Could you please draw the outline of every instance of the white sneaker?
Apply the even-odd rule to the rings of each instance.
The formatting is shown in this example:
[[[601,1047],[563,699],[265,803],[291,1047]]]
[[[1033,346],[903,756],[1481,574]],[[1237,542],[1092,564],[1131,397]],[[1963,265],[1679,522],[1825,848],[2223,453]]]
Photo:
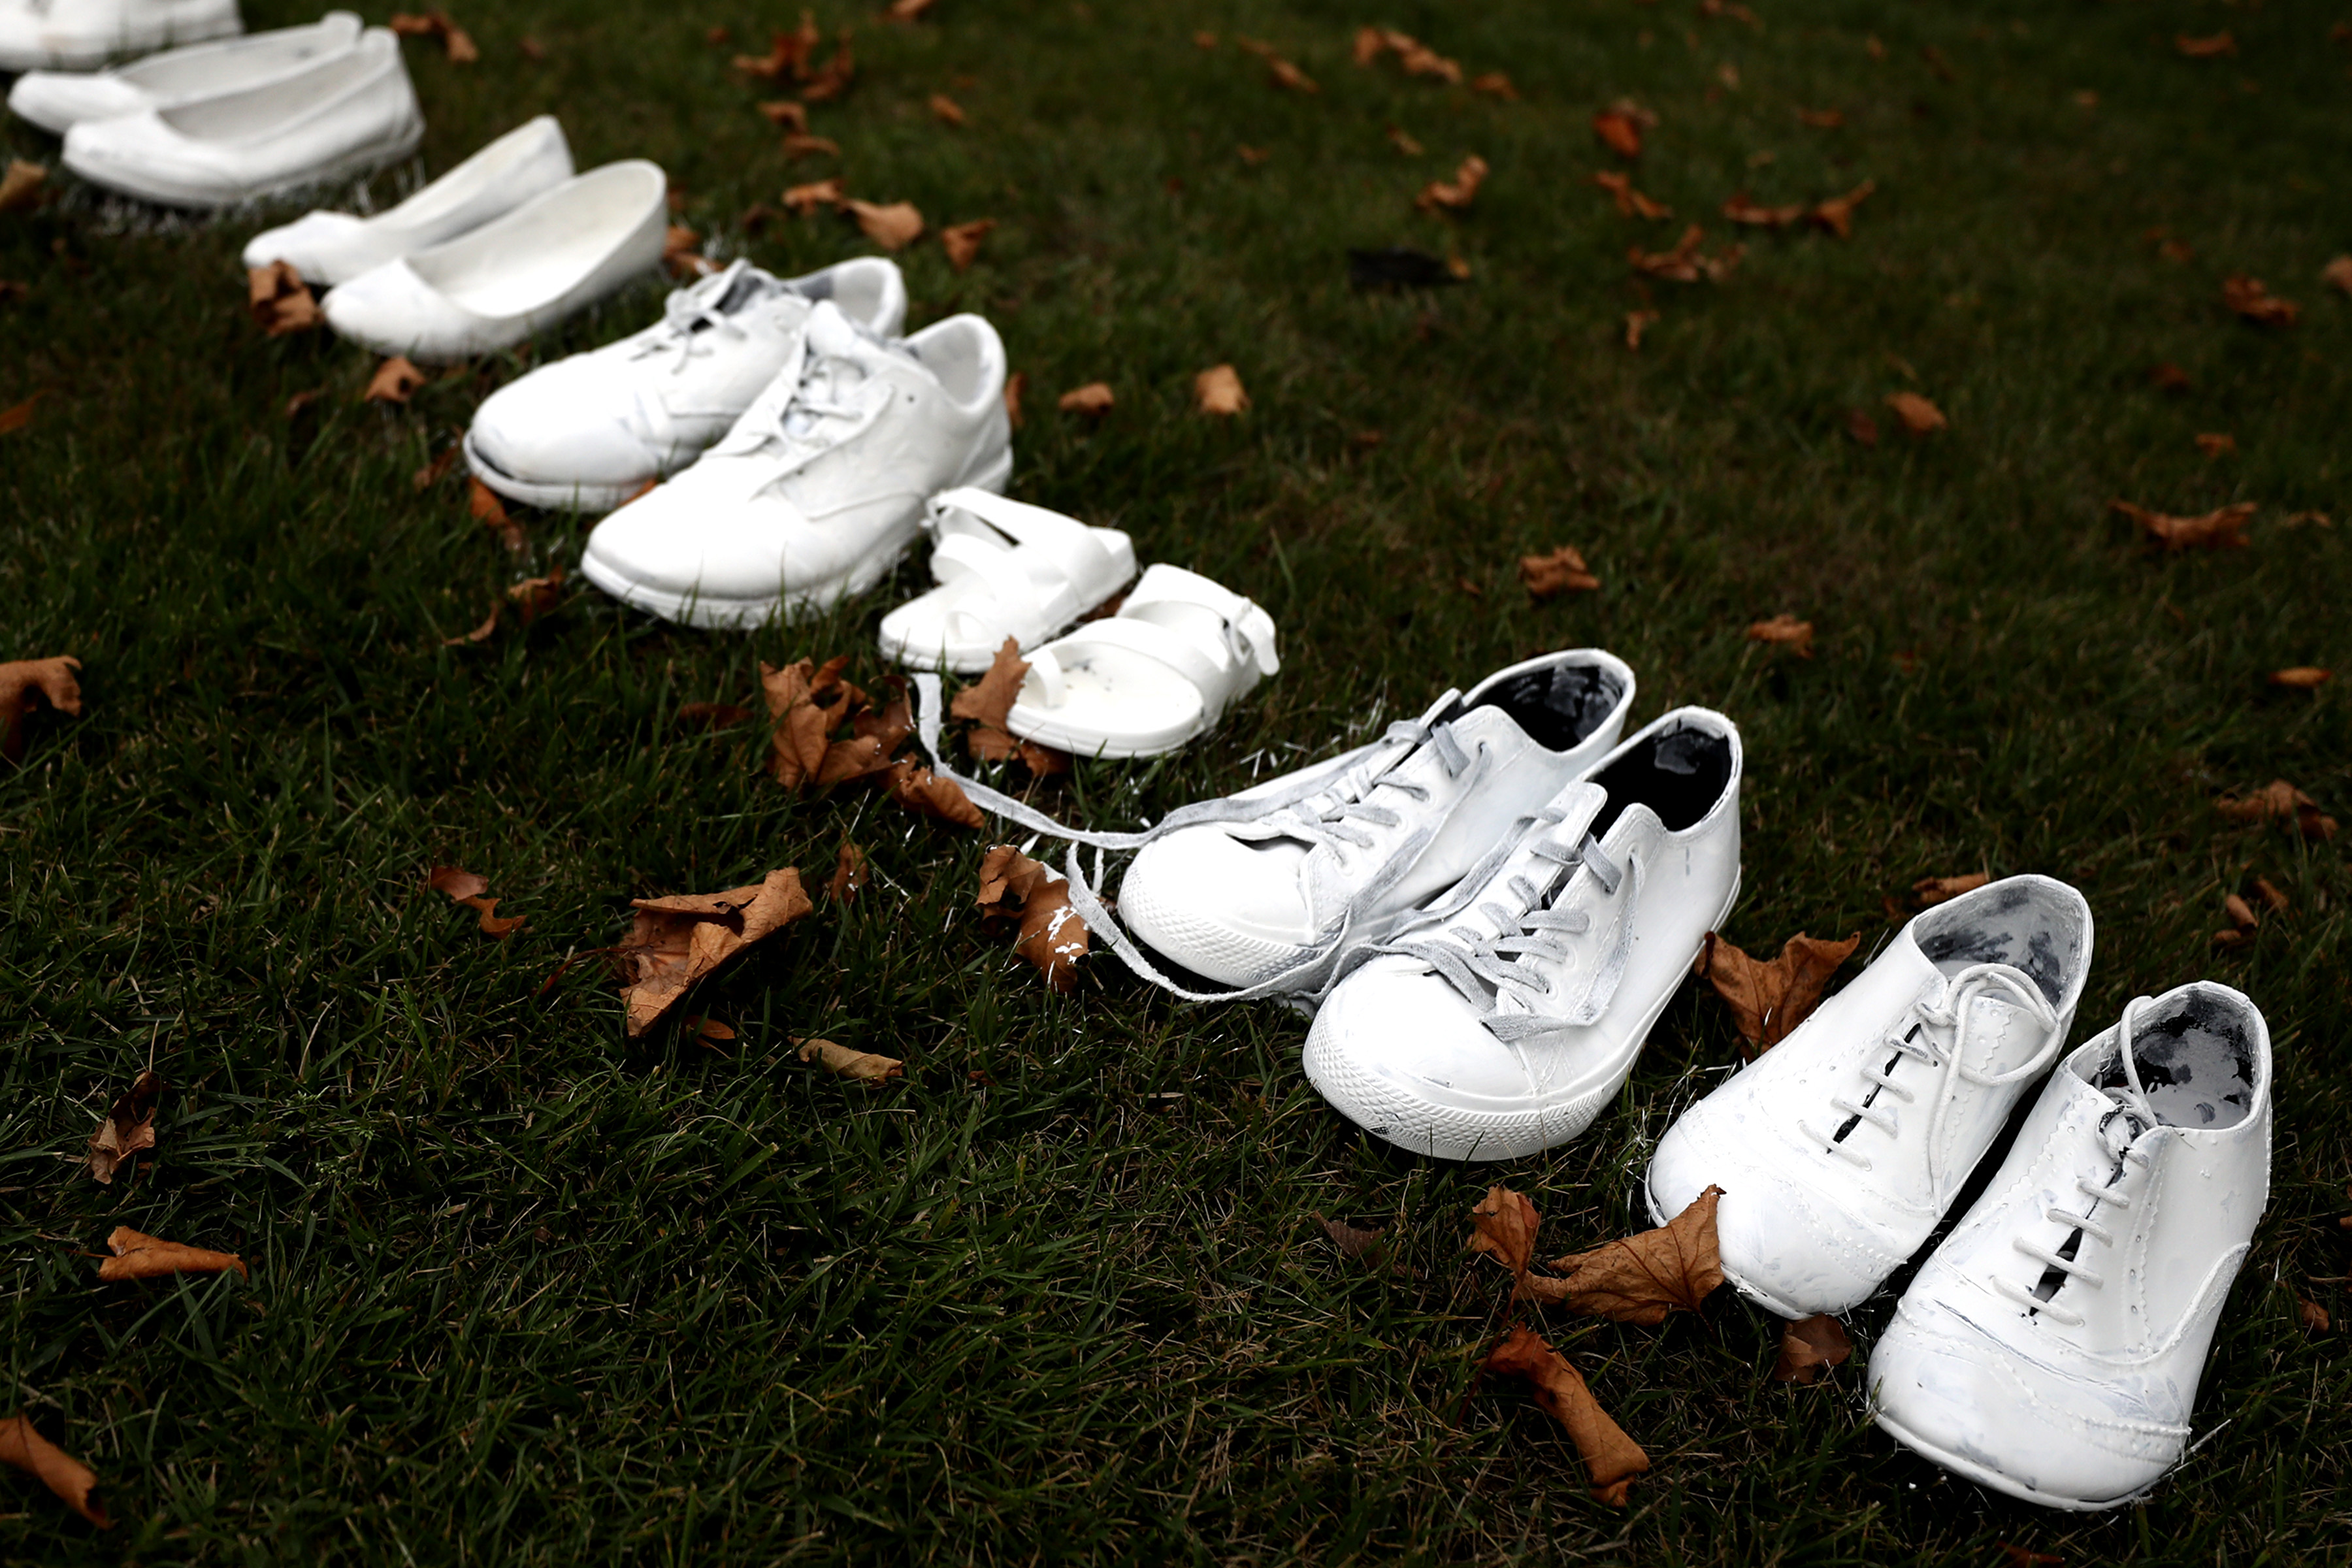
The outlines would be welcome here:
[[[270,83],[323,57],[352,48],[361,36],[362,21],[353,13],[333,10],[313,24],[166,51],[117,68],[91,72],[31,71],[18,79],[7,96],[8,108],[21,119],[60,136],[80,121],[110,118],[151,109],[168,109],[199,99]]]
[[[606,593],[665,618],[705,627],[746,627],[862,593],[886,575],[917,534],[926,500],[940,490],[968,484],[1001,492],[1011,470],[1010,429],[1003,397],[1006,356],[995,331],[976,315],[953,315],[907,339],[886,342],[862,330],[832,301],[824,300],[811,312],[799,351],[717,446],[680,474],[607,517],[590,535],[582,572]]]
[[[2143,1494],[2182,1458],[2200,1373],[2225,1301],[2267,1200],[2272,1129],[2272,1053],[2265,1020],[2246,996],[2222,984],[2199,983],[2126,1005],[2121,1024],[2074,1052],[2052,1079],[1989,1189],[1915,1278],[1870,1361],[1879,1423],[1898,1441],[1980,1485],[2047,1507],[2081,1510],[2111,1508]]]
[[[1546,805],[1498,868],[1442,919],[1416,923],[1340,983],[1318,1013],[1302,1054],[1307,1078],[1334,1107],[1372,1134],[1416,1153],[1454,1160],[1507,1160],[1553,1148],[1580,1134],[1622,1087],[1654,1022],[1687,975],[1706,936],[1731,909],[1740,884],[1738,797],[1743,759],[1738,730],[1719,713],[1686,707],[1655,721]]]
[[[236,0],[20,0],[0,7],[0,71],[92,70],[114,57],[140,54],[240,33],[243,29]]]
[[[468,232],[573,177],[572,157],[559,122],[544,114],[493,141],[452,170],[387,212],[367,218],[340,212],[314,210],[292,223],[257,234],[244,248],[242,263],[250,269],[282,260],[292,264],[306,282],[321,288],[341,284],[378,266]]]
[[[657,164],[631,159],[604,165],[540,194],[495,220],[436,246],[386,262],[327,292],[320,308],[337,334],[380,353],[445,363],[507,348],[562,321],[659,265],[667,229],[666,178]]]
[[[793,357],[815,301],[827,299],[878,336],[896,336],[903,322],[907,297],[898,267],[885,258],[865,257],[786,281],[741,261],[669,295],[661,321],[615,342],[540,367],[495,392],[478,409],[464,446],[470,468],[482,482],[506,497],[537,506],[609,511],[645,487],[690,464],[725,434]]]
[[[1843,1313],[1868,1297],[1928,1238],[2021,1100],[2062,1050],[2091,961],[2094,931],[2090,909],[2076,889],[2046,877],[2019,876],[1989,884],[1917,915],[1864,972],[1780,1042],[1676,1120],[1654,1154],[1645,1184],[1650,1212],[1661,1224],[1714,1184],[1725,1189],[1717,1214],[1722,1269],[1739,1290],[1785,1318]]]
[[[325,55],[271,81],[174,104],[75,124],[65,133],[63,163],[94,184],[150,201],[194,207],[226,205],[291,188],[352,177],[410,154],[422,138],[424,123],[395,37],[386,29],[371,28],[347,51]]]

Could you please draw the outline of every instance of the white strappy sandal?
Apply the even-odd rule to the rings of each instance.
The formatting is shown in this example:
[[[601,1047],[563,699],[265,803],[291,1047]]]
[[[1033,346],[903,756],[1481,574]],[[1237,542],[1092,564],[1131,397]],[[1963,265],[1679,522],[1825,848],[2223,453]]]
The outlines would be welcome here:
[[[1265,609],[1196,573],[1157,563],[1147,570],[1116,615],[1083,625],[1054,642],[1024,654],[1031,668],[1005,723],[1012,734],[1078,755],[1111,758],[1150,756],[1171,751],[1213,726],[1227,703],[1279,669],[1274,624]]]
[[[1087,526],[1049,510],[965,486],[933,497],[922,526],[937,539],[931,567],[940,585],[887,614],[880,626],[879,643],[886,656],[918,668],[971,673],[986,670],[1008,636],[1025,650],[1107,601],[1136,574],[1135,552],[1129,536],[1118,530]]]

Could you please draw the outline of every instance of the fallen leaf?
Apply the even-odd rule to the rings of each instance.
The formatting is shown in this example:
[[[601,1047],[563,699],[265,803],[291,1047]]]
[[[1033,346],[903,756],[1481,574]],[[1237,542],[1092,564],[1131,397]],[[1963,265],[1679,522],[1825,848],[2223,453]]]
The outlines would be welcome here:
[[[1751,200],[1743,190],[1723,204],[1721,214],[1732,223],[1751,226],[1783,228],[1794,225],[1806,216],[1807,210],[1801,204],[1776,206],[1765,206]]]
[[[1921,437],[1948,427],[1947,418],[1938,407],[1927,399],[1911,392],[1895,392],[1886,395],[1884,402],[1895,415],[1908,433],[1915,437]]]
[[[248,311],[268,336],[276,337],[318,327],[325,319],[296,268],[280,259],[262,268],[248,268]]]
[[[157,1136],[154,1122],[161,1094],[167,1086],[152,1069],[142,1070],[129,1088],[115,1099],[104,1121],[89,1141],[87,1162],[90,1175],[101,1184],[110,1184],[121,1164],[140,1152],[157,1147]]]
[[[1384,30],[1369,25],[1359,27],[1353,41],[1352,53],[1354,62],[1360,68],[1372,66],[1388,47]]]
[[[1723,1283],[1717,1234],[1717,1208],[1723,1189],[1711,1185],[1664,1226],[1654,1228],[1589,1251],[1556,1258],[1550,1266],[1559,1279],[1528,1275],[1524,1283],[1527,1293],[1538,1300],[1566,1304],[1572,1310],[1622,1322],[1654,1325],[1674,1310],[1696,1311],[1706,1297]]]
[[[1798,657],[1811,658],[1813,627],[1811,622],[1800,620],[1791,615],[1783,612],[1769,619],[1751,624],[1744,634],[1748,640],[1789,647]]]
[[[1613,108],[1597,112],[1591,119],[1591,125],[1596,134],[1612,151],[1627,159],[1638,158],[1643,143],[1642,127],[1636,117],[1626,111]]]
[[[904,1063],[898,1059],[853,1049],[824,1039],[795,1040],[797,1058],[805,1063],[813,1063],[836,1077],[877,1085],[903,1078]]]
[[[1831,978],[1859,945],[1860,933],[1842,942],[1811,938],[1801,932],[1788,940],[1776,958],[1760,963],[1715,932],[1708,932],[1694,966],[1694,974],[1707,981],[1732,1010],[1735,1025],[1747,1043],[1759,1054],[1785,1039],[1822,1002]]]
[[[363,401],[378,401],[405,405],[415,391],[425,384],[428,379],[421,370],[404,356],[395,355],[384,360],[374,374],[363,395]]]
[[[841,149],[838,142],[828,137],[789,132],[782,141],[781,151],[787,162],[793,162],[803,156],[839,156]],[[695,264],[696,270],[705,274],[718,270],[718,265],[699,256],[686,258]]]
[[[1931,45],[1921,47],[1920,54],[1934,74],[1941,80],[1950,82],[1957,80],[1957,76],[1948,59],[1939,47]]]
[[[2251,934],[2258,928],[2259,921],[2251,905],[2240,895],[2233,892],[2225,894],[2223,900],[2225,917],[2229,920],[2233,930],[2230,932],[2221,934],[2236,935]]]
[[[756,106],[760,113],[793,134],[806,134],[809,124],[806,106],[795,100],[781,100],[761,102]]]
[[[918,815],[928,816],[949,824],[976,830],[984,825],[982,815],[953,780],[935,776],[930,768],[902,760],[893,763],[883,778],[883,788],[904,808]]]
[[[111,1529],[111,1521],[93,1494],[97,1482],[94,1473],[43,1437],[25,1414],[0,1420],[0,1462],[12,1465],[37,1478],[78,1515],[100,1530]]]
[[[1841,238],[1850,238],[1853,213],[1875,189],[1875,180],[1865,180],[1858,186],[1840,196],[1830,198],[1815,205],[1807,215],[1809,221],[1832,232]]]
[[[1386,132],[1387,137],[1397,151],[1408,156],[1421,156],[1426,150],[1419,141],[1397,126],[1390,125]]]
[[[1995,1543],[2003,1553],[2008,1568],[2053,1568],[2064,1560],[2056,1554],[2035,1552],[2001,1541]]]
[[[1197,410],[1202,414],[1218,416],[1234,416],[1250,406],[1250,401],[1235,368],[1231,363],[1221,363],[1196,374],[1193,390]]]
[[[2253,879],[2253,888],[2267,908],[2274,914],[2284,915],[2290,911],[2291,904],[2287,895],[2265,877],[2256,876]]]
[[[521,527],[509,517],[500,498],[478,478],[468,475],[468,509],[475,520],[500,535],[501,542],[510,551],[519,551],[524,547],[525,538]]]
[[[909,730],[896,709],[876,715],[866,692],[841,678],[847,656],[841,656],[820,667],[805,658],[782,668],[761,664],[762,687],[773,724],[771,773],[786,788],[824,787],[886,771],[890,755]],[[833,733],[845,723],[854,729],[851,740],[835,740]]]
[[[1023,426],[1023,397],[1027,383],[1025,373],[1017,371],[1011,374],[1005,381],[1003,396],[1010,427],[1017,432]]]
[[[2332,520],[2326,512],[2315,510],[2305,510],[2292,513],[2282,519],[2277,526],[2283,529],[2294,529],[2308,524],[2330,529],[2333,525]]]
[[[961,127],[967,123],[966,112],[955,100],[944,94],[934,93],[928,100],[928,107],[933,117],[945,123]]]
[[[1097,416],[1107,414],[1114,405],[1114,395],[1108,384],[1097,382],[1085,384],[1061,395],[1057,405],[1061,411]]]
[[[526,35],[519,38],[517,45],[518,50],[527,58],[534,62],[543,62],[547,58],[547,50],[544,45],[532,37]]]
[[[11,159],[0,175],[0,214],[31,209],[40,199],[48,173],[46,165],[20,159]]]
[[[12,763],[21,760],[24,748],[23,721],[41,705],[77,718],[82,711],[81,693],[74,673],[81,668],[80,662],[68,655],[38,659],[0,663],[0,756]]]
[[[2242,317],[2256,324],[2284,326],[2294,324],[2300,315],[2300,306],[2292,301],[2272,295],[2259,279],[2244,275],[2233,275],[2224,279],[2222,290],[2224,303]]]
[[[30,422],[41,394],[37,394],[23,402],[0,411],[0,435],[12,433],[27,426]]]
[[[1673,250],[1645,253],[1638,245],[1628,249],[1628,260],[1637,271],[1671,281],[1696,282],[1702,279],[1718,283],[1737,267],[1745,251],[1738,244],[1729,245],[1715,258],[1701,255],[1698,248],[1705,235],[1700,225],[1689,225]]]
[[[1351,1260],[1377,1262],[1382,1250],[1382,1230],[1356,1227],[1340,1221],[1330,1220],[1317,1211],[1311,1215],[1344,1257]]]
[[[103,1283],[187,1274],[217,1274],[233,1269],[242,1277],[250,1275],[246,1264],[236,1255],[167,1242],[121,1226],[110,1232],[106,1242],[114,1256],[100,1262],[97,1278]]]
[[[1253,167],[1262,166],[1272,155],[1271,150],[1244,144],[1237,144],[1236,154],[1246,166]]]
[[[1820,129],[1837,129],[1844,124],[1844,117],[1842,111],[1834,110],[1810,110],[1800,107],[1795,111],[1801,122],[1810,127]]]
[[[1505,101],[1518,101],[1520,94],[1506,73],[1499,71],[1488,71],[1474,78],[1467,83],[1472,91]]]
[[[2153,511],[2118,499],[2109,502],[2110,509],[2134,521],[2155,543],[2168,551],[2195,547],[2209,548],[2244,548],[2250,544],[2243,532],[2258,508],[2252,502],[2235,503],[2196,517],[2180,517]]]
[[[1569,591],[1586,592],[1598,590],[1601,581],[1589,570],[1586,561],[1575,548],[1562,545],[1547,555],[1526,555],[1520,559],[1519,574],[1532,597],[1540,601]],[[1629,347],[1639,347],[1639,333],[1629,316],[1627,333]]]
[[[1489,171],[1486,162],[1473,153],[1464,159],[1452,181],[1431,181],[1416,197],[1415,205],[1424,211],[1448,210],[1460,211],[1470,205]]]
[[[1623,342],[1628,350],[1636,351],[1640,350],[1646,330],[1661,319],[1658,311],[1646,310],[1628,311],[1624,318]]]
[[[499,900],[485,897],[488,887],[487,879],[455,867],[435,867],[429,871],[425,885],[428,889],[443,893],[455,902],[478,911],[478,927],[484,934],[503,940],[523,928],[526,922],[521,917],[499,917],[495,913]]]
[[[751,709],[731,703],[698,701],[682,704],[676,716],[682,725],[715,731],[738,725],[751,718]]]
[[[1203,29],[1195,31],[1192,38],[1196,47],[1205,50],[1213,50],[1218,47],[1218,38],[1214,32]]]
[[[565,570],[560,564],[547,575],[524,579],[509,586],[506,592],[507,600],[517,605],[522,623],[526,626],[557,607],[562,598],[562,588],[566,577]]]
[[[1931,907],[1986,886],[1990,879],[1988,874],[1979,872],[1948,877],[1927,877],[1920,879],[1913,884],[1911,891],[1914,903],[1920,908]]]
[[[2334,287],[2348,295],[2352,295],[2352,255],[2344,255],[2332,258],[2322,270],[2321,279],[2324,284]]]
[[[923,216],[912,204],[905,202],[879,205],[846,198],[841,205],[852,215],[863,233],[887,250],[899,250],[920,237],[925,227]]]
[[[950,716],[969,721],[974,727],[965,734],[966,745],[974,756],[985,761],[1003,761],[1016,754],[1020,744],[1006,728],[1010,710],[1031,667],[1020,656],[1018,640],[1009,635],[992,658],[991,665],[979,680],[959,691],[950,703]]]
[[[1540,1218],[1529,1199],[1507,1186],[1492,1185],[1484,1200],[1472,1209],[1473,1231],[1466,1247],[1473,1254],[1493,1257],[1513,1274],[1516,1296],[1530,1269]]]
[[[1726,89],[1734,91],[1740,90],[1741,78],[1738,67],[1730,62],[1724,62],[1717,67],[1717,79]]]
[[[2165,361],[2151,368],[2148,374],[2151,384],[2159,390],[2171,391],[2187,391],[2191,384],[2188,373],[2176,363]]]
[[[780,199],[793,215],[805,217],[820,206],[840,206],[846,199],[842,181],[838,176],[788,187],[782,192]]]
[[[2237,48],[2231,33],[2226,30],[2208,37],[2196,37],[2186,34],[2176,35],[2175,45],[2178,52],[2187,58],[2207,58],[2236,54]]]
[[[627,1032],[632,1038],[646,1034],[690,986],[747,948],[813,911],[813,905],[802,888],[797,870],[788,868],[768,872],[761,882],[711,895],[689,895],[631,900],[635,912],[630,932],[615,951],[627,979],[622,993],[627,1010]]]
[[[1604,1503],[1620,1508],[1627,1506],[1632,1479],[1651,1468],[1647,1454],[1601,1409],[1580,1373],[1539,1336],[1525,1326],[1515,1326],[1481,1363],[1482,1372],[1526,1378],[1538,1405],[1567,1431],[1586,1464],[1592,1496]]]
[[[1843,417],[1844,426],[1851,437],[1864,447],[1874,447],[1878,442],[1880,434],[1876,421],[1866,412],[1859,408],[1847,410]]]
[[[1610,192],[1618,211],[1622,216],[1655,219],[1671,216],[1672,208],[1634,189],[1629,174],[1620,171],[1598,171],[1591,177],[1592,184]]]
[[[495,604],[483,621],[468,631],[443,639],[442,646],[447,647],[479,645],[494,635],[499,624],[503,606]]]
[[[894,0],[884,14],[887,20],[900,23],[913,22],[926,14],[931,9],[937,0]]]
[[[2232,435],[2222,433],[2199,433],[2194,437],[2195,445],[2210,458],[2234,453],[2238,447]]]
[[[959,273],[967,270],[978,255],[982,239],[997,226],[995,219],[981,219],[945,227],[940,232],[941,243],[952,268]]]
[[[688,1015],[681,1018],[681,1027],[692,1033],[715,1048],[717,1044],[736,1039],[739,1034],[733,1027],[718,1019],[698,1015]]]
[[[2293,667],[2273,671],[2268,677],[2268,683],[2293,689],[2308,690],[2314,689],[2332,679],[2332,669],[2321,667]]]
[[[801,95],[803,102],[815,103],[835,100],[847,91],[855,78],[851,30],[845,26],[838,36],[835,52],[824,67],[811,73],[804,73]],[[813,57],[814,44],[812,40],[809,54],[803,56],[803,63]]]
[[[2217,807],[2226,818],[2244,825],[2275,820],[2291,822],[2304,838],[2330,840],[2338,829],[2336,818],[2322,815],[2311,797],[2281,778],[2262,788],[2244,796],[2225,795],[2217,801]]]
[[[1734,18],[1759,30],[1763,26],[1761,18],[1748,7],[1736,0],[1700,0],[1699,14],[1704,16]]]
[[[2306,1331],[2326,1332],[2332,1326],[2331,1316],[2326,1308],[2298,1294],[2296,1298],[2299,1322]]]
[[[469,35],[440,9],[435,8],[422,15],[396,13],[389,20],[390,29],[398,36],[436,37],[443,44],[446,59],[457,64],[471,64],[478,60],[478,49]]]
[[[1778,1359],[1772,1375],[1774,1382],[1810,1384],[1817,1381],[1824,1371],[1844,1363],[1852,1354],[1852,1341],[1836,1318],[1824,1314],[1816,1314],[1784,1324]]]
[[[1864,42],[1866,51],[1874,60],[1883,60],[1885,57],[1885,50],[1882,42],[1874,36],[1867,36]]]
[[[866,855],[851,841],[845,839],[839,847],[835,869],[825,884],[828,898],[836,904],[849,900],[866,885],[870,878],[870,870]]]
[[[1277,86],[1306,94],[1319,93],[1319,86],[1288,59],[1270,53],[1264,56],[1273,81]]]
[[[1076,987],[1078,964],[1089,952],[1089,931],[1068,901],[1068,882],[1044,864],[1021,854],[1013,846],[999,845],[989,849],[980,870],[978,903],[985,921],[1016,920],[1019,931],[1014,952],[1039,971],[1053,988],[1066,994]]]

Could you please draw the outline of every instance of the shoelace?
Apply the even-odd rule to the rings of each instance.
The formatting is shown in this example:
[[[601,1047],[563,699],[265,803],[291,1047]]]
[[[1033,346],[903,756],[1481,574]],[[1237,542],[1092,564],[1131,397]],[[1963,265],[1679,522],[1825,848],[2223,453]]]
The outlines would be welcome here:
[[[716,352],[709,346],[709,333],[722,333],[730,342],[740,342],[750,334],[735,319],[718,309],[735,279],[731,273],[720,273],[689,289],[672,293],[666,301],[660,334],[642,344],[634,357],[639,359],[674,353],[673,374],[684,374],[693,359]]]
[[[1392,722],[1381,742],[1402,749],[1385,768],[1360,777],[1351,768],[1344,778],[1281,810],[1278,818],[1283,828],[1296,827],[1303,837],[1360,847],[1371,847],[1377,840],[1372,829],[1392,829],[1403,825],[1400,811],[1371,802],[1374,791],[1391,790],[1422,805],[1432,799],[1432,786],[1395,776],[1401,766],[1425,744],[1434,752],[1449,781],[1458,780],[1473,761],[1454,735],[1450,722],[1424,721]],[[1235,658],[1248,657],[1246,650],[1235,649]]]
[[[2036,985],[2005,964],[1979,964],[1964,969],[1947,983],[1939,997],[1919,996],[1858,1069],[1873,1088],[1859,1102],[1838,1094],[1828,1104],[1846,1119],[1826,1138],[1801,1118],[1795,1125],[1802,1135],[1863,1172],[1873,1170],[1872,1158],[1845,1142],[1860,1125],[1867,1123],[1894,1140],[1901,1136],[1897,1109],[1881,1102],[1887,1096],[1909,1106],[1920,1098],[1910,1086],[1896,1082],[1894,1076],[1906,1059],[1918,1061],[1940,1073],[1932,1104],[1944,1104],[1957,1081],[1995,1089],[2037,1075],[2047,1067],[2063,1043],[2055,1013]],[[2009,1072],[1987,1075],[1961,1065],[1966,1055],[1969,1005],[1985,993],[2001,991],[2044,1030],[2044,1043],[2030,1060]],[[1948,1053],[1928,1037],[1929,1029],[1952,1030],[1953,1041]],[[1940,1156],[1930,1145],[1930,1177],[1941,1184]],[[1883,1067],[1878,1060],[1881,1052],[1892,1053]]]

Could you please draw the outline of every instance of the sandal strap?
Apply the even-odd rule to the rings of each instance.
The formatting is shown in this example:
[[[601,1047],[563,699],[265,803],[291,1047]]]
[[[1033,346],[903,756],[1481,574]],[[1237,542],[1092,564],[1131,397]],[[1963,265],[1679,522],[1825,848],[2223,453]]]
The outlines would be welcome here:
[[[940,584],[958,586],[946,615],[968,618],[979,636],[1000,639],[1008,635],[1018,637],[1022,628],[1050,627],[1049,616],[1058,607],[1041,594],[1040,585],[1016,559],[1014,551],[999,548],[969,534],[950,534],[942,539],[933,554],[932,568]],[[1066,580],[1049,591],[1053,601],[1067,604],[1072,594]]]
[[[1246,682],[1236,679],[1248,673],[1221,648],[1206,647],[1198,641],[1146,620],[1128,616],[1123,609],[1121,614],[1081,626],[1039,652],[1051,654],[1058,667],[1087,661],[1074,656],[1094,648],[1114,648],[1150,658],[1171,668],[1201,692],[1209,717],[1213,718]]]
[[[1276,632],[1270,615],[1254,602],[1194,572],[1158,563],[1146,570],[1113,619],[1134,617],[1151,624],[1159,619],[1154,608],[1162,605],[1180,605],[1207,609],[1223,620],[1233,654],[1255,663],[1256,674],[1270,676],[1279,673]]]
[[[975,487],[962,487],[935,495],[928,504],[925,526],[944,542],[958,536],[971,538],[978,543],[992,542],[954,515],[960,513],[1013,542],[1013,547],[1030,550],[1075,587],[1081,583],[1108,577],[1118,570],[1110,551],[1093,528],[1051,510],[1014,500]]]

